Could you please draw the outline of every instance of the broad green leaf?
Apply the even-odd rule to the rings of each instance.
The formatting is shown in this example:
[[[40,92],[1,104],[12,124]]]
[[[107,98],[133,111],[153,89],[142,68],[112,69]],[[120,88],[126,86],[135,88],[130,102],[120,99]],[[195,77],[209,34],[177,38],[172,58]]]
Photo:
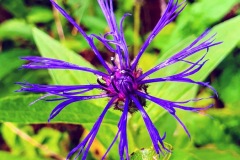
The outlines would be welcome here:
[[[84,13],[86,13],[86,10],[87,12],[90,6],[91,5],[93,4],[92,0],[84,1],[80,1],[70,0],[66,2],[68,3],[66,4],[68,4],[72,7],[74,18],[75,16],[76,20],[80,22],[80,24],[83,17]],[[85,16],[84,17],[85,19]]]
[[[7,21],[6,21],[1,24],[0,25],[0,40],[3,39],[12,39],[23,38],[28,40],[32,40],[32,35],[31,26],[28,24],[22,19],[11,19]],[[17,26],[17,30],[16,28]]]
[[[143,54],[138,64],[139,68],[140,68],[144,71],[142,72],[145,72],[151,68],[154,67],[157,61],[158,57],[156,54],[144,53],[146,54]]]
[[[30,82],[35,84],[39,84],[40,83],[45,84],[49,82],[50,80],[50,78],[48,72],[44,70],[38,70],[38,71],[19,69],[17,69],[13,70],[8,74],[1,79],[0,88],[0,98],[12,96],[16,95],[15,91],[20,89],[20,86],[15,84],[17,82]],[[18,60],[17,64],[21,63],[24,61]],[[20,66],[21,65],[17,66],[20,67]],[[16,58],[18,58],[17,56]],[[11,68],[10,66],[9,68]],[[33,75],[34,73],[34,77]],[[19,94],[21,94],[20,92]]]
[[[29,104],[39,98],[42,95],[26,95],[22,96],[7,97],[0,99],[0,107],[1,113],[0,118],[0,122],[13,122],[26,124],[41,123],[46,123],[49,116],[52,110],[59,102],[51,102],[39,101],[30,106]],[[57,123],[59,122],[66,123],[82,124],[86,123],[93,124],[99,116],[103,108],[93,104],[86,101],[77,102],[70,105],[63,109],[59,115],[54,118],[50,123]],[[104,123],[111,124],[117,124],[119,117],[117,112],[112,112],[109,110],[108,114],[105,116]]]
[[[193,76],[193,78],[199,81],[200,81],[204,80],[213,69],[216,68],[219,63],[236,47],[240,40],[240,35],[239,37],[240,32],[239,28],[240,24],[240,16],[235,17],[227,21],[213,27],[213,33],[217,33],[217,37],[216,42],[219,41],[223,41],[223,43],[211,49],[210,49],[209,53],[206,58],[207,59],[209,59],[209,62],[207,62],[203,69]]]
[[[224,101],[225,107],[229,107],[236,108],[236,106],[240,106],[240,98],[239,100],[240,94],[240,90],[239,86],[240,78],[240,74],[239,70],[237,66],[231,66],[231,64],[229,64],[229,66],[223,70],[223,73],[218,77],[220,78],[216,79],[213,85],[217,90],[218,90],[220,99]]]
[[[210,1],[206,0],[202,0],[192,4],[188,4],[179,16],[177,20],[176,28],[170,38],[170,41],[163,47],[164,51],[180,41],[185,37],[192,34],[196,35],[200,35],[204,30],[215,24],[220,22],[226,14],[230,11],[233,6],[239,2],[239,0],[212,0]]]
[[[82,38],[83,37],[79,36],[80,38],[73,37],[75,38],[70,37],[66,37],[64,38],[66,39],[61,41],[63,45],[70,49],[74,51],[83,51],[90,48],[87,42],[83,41],[82,42]]]
[[[2,52],[0,55],[0,62],[1,66],[5,66],[3,67],[1,67],[0,78],[0,80],[5,76],[8,74],[12,73],[13,70],[18,68],[25,62],[18,59],[20,58],[18,57],[30,55],[31,51],[29,50],[17,49],[13,49],[5,52]]]
[[[191,121],[188,121],[186,120],[187,118],[183,119],[187,122],[188,128],[192,136],[192,139],[196,145],[201,146],[208,145],[206,144],[213,143],[226,143],[227,145],[228,140],[227,136],[229,135],[225,134],[225,128],[224,123],[221,122],[217,119],[216,118],[212,119],[206,116],[194,114],[192,114],[188,116],[188,119],[191,119]],[[211,129],[208,127],[211,126]],[[198,124],[197,126],[194,124]],[[180,133],[179,136],[181,136]]]
[[[163,28],[164,29],[160,31],[162,32],[159,32],[155,38],[150,44],[149,49],[152,45],[152,47],[160,50],[160,55],[164,54],[165,55],[166,55],[165,51],[166,51],[170,48],[174,46],[174,45],[171,44],[171,41],[175,41],[175,39],[173,39],[174,33],[174,32],[177,27],[176,23],[171,23],[169,24]]]
[[[100,18],[92,16],[86,16],[88,15],[84,16],[84,18],[82,18],[82,23],[92,31],[94,31],[94,33],[104,33],[104,28],[105,30],[107,26],[106,23],[104,19],[100,19]]]
[[[30,124],[47,123],[48,117],[52,110],[57,104],[53,102],[43,102],[41,101],[37,102],[31,106],[29,106],[29,103],[35,100],[40,97],[37,95],[28,95],[24,96],[17,96],[9,98],[2,98],[0,101],[0,107],[1,113],[0,118],[0,122],[14,122],[24,124]],[[80,124],[84,126],[87,130],[91,130],[96,120],[99,116],[102,110],[102,109],[95,105],[83,101],[78,103],[70,105],[61,111],[62,112],[49,123],[67,123]],[[113,113],[110,110],[106,115],[101,126],[99,133],[97,136],[98,139],[102,144],[105,150],[106,150],[111,143],[113,139],[116,134],[115,130],[117,129],[117,123],[119,119],[118,114],[113,114],[117,112],[115,110]],[[117,150],[117,145],[114,145],[112,151],[109,156],[112,157],[117,157],[119,152],[113,152]],[[15,137],[8,132],[7,136]],[[10,144],[14,143],[10,137]]]
[[[68,8],[68,13],[74,18],[77,23],[82,25],[87,28],[87,32],[88,30],[90,34],[94,33],[98,34],[100,33],[104,33],[104,29],[108,26],[107,25],[101,11],[99,6],[98,5],[97,1],[90,0],[86,1],[79,1],[73,0],[69,0],[65,2],[70,8]],[[65,17],[61,15],[61,22],[66,23],[68,23]],[[64,9],[64,6],[62,2],[59,2],[59,6],[60,4]],[[100,13],[95,13],[96,11],[95,12],[96,9],[100,10]],[[76,30],[74,31],[74,35],[75,34],[79,32],[75,32]],[[100,17],[101,15],[101,19]]]
[[[240,156],[237,153],[230,150],[219,150],[217,149],[213,146],[209,146],[209,148],[197,149],[187,151],[185,150],[173,150],[174,155],[173,153],[171,159],[172,160],[200,160],[207,159],[211,160],[215,159],[220,160],[239,160]]]
[[[90,63],[85,60],[80,56],[68,49],[63,46],[58,42],[50,37],[45,33],[34,27],[33,31],[34,39],[40,52],[40,53],[43,57],[54,58],[59,60],[63,60],[67,62],[90,68],[94,68]],[[55,83],[60,84],[68,85],[73,84],[82,84],[95,83],[96,81],[96,76],[92,75],[93,74],[82,72],[83,71],[67,70],[50,70],[50,74],[53,79]]]
[[[214,119],[218,120],[219,122],[222,126],[222,129],[224,126],[225,136],[225,143],[221,140],[225,145],[226,141],[227,140],[229,144],[229,140],[232,144],[234,144],[238,145],[239,140],[240,142],[240,137],[238,136],[240,133],[240,129],[239,131],[240,125],[240,109],[239,109],[235,107],[234,109],[228,107],[224,107],[226,108],[215,110],[210,110],[209,113],[210,114],[214,117]],[[230,138],[226,138],[226,136],[232,137]],[[238,148],[239,153],[240,155],[240,151]],[[224,147],[228,148],[227,146]]]
[[[0,107],[1,113],[0,118],[0,122],[14,122],[23,124],[46,123],[49,116],[52,110],[58,103],[41,101],[37,102],[30,107],[29,104],[40,97],[40,95],[27,95],[23,96],[19,96],[2,98],[0,101]],[[101,113],[103,108],[91,103],[86,101],[81,102],[73,103],[62,110],[50,123],[67,123],[80,124],[84,126],[87,130],[91,130],[94,124]],[[119,113],[114,110],[113,112],[111,108],[106,115],[101,126],[100,132],[97,135],[98,140],[101,142],[105,150],[110,145],[116,133],[118,120],[119,120]],[[113,157],[117,157],[117,152],[111,152],[109,156]],[[113,145],[113,150],[117,150],[117,145]]]
[[[193,150],[192,152],[196,158],[197,156],[199,160],[200,159],[213,159],[217,157],[218,157],[218,160],[239,160],[240,158],[240,157],[237,153],[233,152],[229,151],[231,150],[220,151],[222,150],[208,149],[201,149],[199,150]]]
[[[28,13],[27,18],[28,22],[33,23],[46,23],[52,20],[53,20],[53,14],[51,10],[42,6],[40,7],[36,6],[32,6],[34,7],[31,7],[29,12]]]
[[[179,15],[179,25],[180,27],[178,31],[182,30],[181,29],[185,31],[184,33],[189,33],[189,28],[193,31],[197,31],[199,35],[204,29],[221,20],[231,9],[235,4],[239,3],[239,0],[227,0],[229,1],[223,0],[210,0],[212,1],[206,0],[202,0],[200,1],[195,3],[191,5],[187,5],[186,9]]]

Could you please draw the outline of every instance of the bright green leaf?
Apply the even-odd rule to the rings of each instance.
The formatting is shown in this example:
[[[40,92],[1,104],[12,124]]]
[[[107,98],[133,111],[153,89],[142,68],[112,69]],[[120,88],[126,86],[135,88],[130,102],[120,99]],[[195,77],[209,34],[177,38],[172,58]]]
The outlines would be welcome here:
[[[41,123],[46,123],[49,116],[52,110],[58,103],[54,102],[50,102],[40,101],[37,102],[31,106],[29,104],[39,98],[42,95],[23,95],[25,96],[20,96],[8,97],[0,99],[0,108],[1,112],[0,117],[0,122],[13,122],[26,124]],[[101,113],[103,107],[100,107],[86,101],[74,103],[62,110],[60,114],[54,118],[51,122],[52,123],[60,122],[65,123],[83,124],[86,123],[93,124]],[[104,123],[111,124],[116,124],[119,118],[118,114],[110,110],[105,117]]]
[[[30,55],[31,51],[29,50],[18,49],[14,49],[7,51],[0,54],[0,65],[5,67],[1,67],[0,78],[0,80],[5,76],[8,74],[12,73],[13,70],[18,68],[25,62],[18,59],[22,56],[25,56]]]
[[[32,38],[32,35],[31,26],[28,24],[22,19],[11,19],[6,21],[1,24],[0,25],[0,39],[10,39],[23,38],[29,40],[33,39]]]
[[[45,23],[50,21],[53,20],[53,14],[51,10],[47,8],[37,6],[33,6],[29,12],[27,16],[27,20],[31,23]]]
[[[218,150],[213,147],[215,146],[209,146],[209,148],[197,149],[187,151],[183,150],[173,150],[174,155],[173,153],[171,159],[172,160],[204,160],[202,159],[213,160],[215,159],[220,160],[239,160],[240,156],[236,153],[229,150]]]
[[[78,65],[90,68],[94,68],[91,64],[75,53],[61,45],[60,43],[53,39],[43,32],[36,28],[34,28],[33,31],[34,39],[40,52],[40,53],[43,57],[54,58],[59,60],[63,60],[67,62],[73,63]],[[68,70],[50,70],[50,73],[55,83],[60,84],[66,84],[64,85],[71,84],[85,84],[91,82],[95,82],[97,77],[91,74],[80,71]]]

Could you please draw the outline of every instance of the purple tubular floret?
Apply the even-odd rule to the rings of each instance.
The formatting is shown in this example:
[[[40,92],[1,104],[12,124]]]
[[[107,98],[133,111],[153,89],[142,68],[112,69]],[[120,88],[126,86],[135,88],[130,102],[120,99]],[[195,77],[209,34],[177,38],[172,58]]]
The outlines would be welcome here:
[[[197,62],[193,62],[182,59],[180,59],[178,60],[186,63],[191,64],[191,66],[183,71],[179,73],[173,75],[171,76],[179,77],[177,76],[181,77],[184,77],[192,75],[199,71],[204,65],[208,60],[206,60],[201,63],[200,63],[205,57],[207,53],[205,53]]]
[[[113,11],[113,6],[112,1],[104,0],[98,0],[99,6],[100,6],[105,17],[111,32],[114,40],[116,42],[120,42],[120,40],[118,28],[117,24]],[[124,66],[123,61],[123,57],[121,53],[121,49],[119,45],[116,45],[116,53],[118,54],[120,61],[120,65],[122,69]]]
[[[52,58],[48,58],[36,56],[27,56],[25,57],[21,57],[22,60],[26,60],[30,62],[27,64],[22,65],[21,69],[22,68],[27,69],[67,69],[78,70],[92,73],[93,74],[99,75],[105,77],[109,76],[107,74],[97,70],[85,67],[83,67],[73,64],[61,60],[57,60]]]
[[[97,84],[81,85],[72,85],[67,86],[61,85],[47,85],[31,84],[27,82],[17,82],[16,84],[20,85],[22,87],[19,91],[18,89],[17,92],[24,92],[43,93],[47,93],[31,103],[30,105],[34,104],[35,103],[40,100],[51,101],[55,101],[64,100],[68,101],[60,105],[64,106],[67,102],[67,106],[69,101],[71,103],[73,102],[83,100],[91,99],[96,98],[100,98],[105,95],[93,96],[90,97],[86,96],[80,96],[80,95],[85,93],[94,89],[103,89],[103,87],[102,86]],[[47,97],[51,97],[49,96],[54,96],[54,98],[46,99]],[[109,95],[107,95],[107,96],[111,96]],[[57,107],[60,108],[62,107]],[[56,97],[57,95],[57,99]]]
[[[133,101],[136,105],[141,114],[147,128],[151,139],[155,150],[158,155],[160,152],[163,153],[161,147],[160,149],[159,143],[161,144],[162,148],[168,151],[165,147],[163,141],[165,137],[165,135],[161,138],[158,131],[155,127],[148,115],[138,100],[133,96],[131,96],[131,97]]]
[[[127,16],[131,16],[131,14],[127,13],[126,14],[125,13],[121,19],[120,24],[120,37],[123,44],[123,47],[122,48],[124,52],[124,58],[126,62],[126,67],[129,68],[130,68],[130,62],[128,50],[126,41],[125,40],[123,29],[123,23],[125,19]]]
[[[125,17],[131,15],[129,14],[125,14],[122,18],[120,22],[120,30],[118,27],[115,16],[113,10],[113,6],[112,1],[104,0],[98,0],[98,2],[106,19],[107,22],[110,29],[110,33],[112,33],[107,35],[111,35],[113,37],[113,41],[110,43],[115,43],[116,49],[115,53],[118,55],[121,69],[125,68],[129,68],[130,62],[127,45],[124,37],[123,30],[123,19],[124,21]],[[122,52],[123,50],[124,55],[123,57]],[[101,43],[102,41],[104,39],[101,39]],[[106,36],[103,37],[106,38]],[[109,48],[108,46],[107,48]]]
[[[89,35],[93,38],[95,38],[101,42],[102,43],[103,43],[106,48],[110,51],[114,53],[117,51],[113,48],[113,47],[108,44],[109,42],[110,44],[110,41],[103,37],[93,34]]]
[[[202,98],[192,99],[185,101],[173,101],[165,100],[149,95],[139,91],[136,91],[136,94],[153,102],[164,108],[166,110],[171,112],[173,109],[174,108],[178,108],[183,110],[194,111],[192,112],[204,110],[211,108],[213,106],[212,104],[206,107],[201,108],[197,108],[186,106],[178,105],[181,104],[185,104],[190,102],[194,102],[203,100],[212,98],[214,97]]]
[[[102,86],[98,84],[80,85],[70,85],[64,86],[66,85],[47,85],[33,84],[26,82],[17,82],[18,86],[19,85],[23,87],[19,90],[17,91],[36,92],[44,93],[46,92],[50,93],[51,92],[64,92],[66,93],[74,90],[89,89],[101,89],[102,87]]]
[[[99,129],[103,119],[106,113],[113,103],[115,101],[116,97],[113,97],[108,103],[101,114],[98,119],[95,123],[93,127],[85,139],[77,146],[71,150],[67,157],[67,159],[70,159],[72,155],[78,151],[77,156],[73,159],[77,159],[80,155],[81,154],[83,153],[82,160],[85,160],[87,157],[87,155],[89,151],[89,149]],[[84,149],[86,145],[88,146],[86,147],[88,148]]]
[[[223,42],[219,42],[213,43],[214,39],[213,39],[216,34],[212,36],[208,39],[201,43],[197,45],[196,44],[202,40],[209,32],[210,30],[208,29],[187,47],[176,54],[168,59],[157,65],[143,74],[138,78],[138,82],[139,81],[162,68],[163,68],[183,60],[188,57],[202,50],[207,49],[207,52],[210,47],[211,47],[219,44]]]
[[[124,160],[124,152],[126,156],[126,159],[129,160],[128,148],[127,133],[126,128],[127,130],[127,121],[128,109],[129,99],[127,98],[125,102],[124,109],[123,113],[119,121],[118,126],[118,131],[115,136],[111,144],[110,145],[102,158],[102,160],[104,160],[106,157],[108,153],[112,147],[113,145],[116,141],[120,133],[119,153],[120,157],[121,160]]]
[[[92,49],[97,57],[98,57],[99,60],[103,66],[108,72],[109,73],[111,72],[110,68],[108,66],[97,49],[93,41],[83,30],[73,19],[67,12],[62,9],[59,5],[54,2],[54,0],[50,0],[54,7],[69,21],[73,26],[77,28],[77,29],[83,36],[89,44]]]
[[[118,128],[119,126],[120,136],[119,150],[120,160],[124,160],[124,154],[125,152],[126,158],[128,160],[129,160],[128,148],[127,131],[126,132],[127,128],[127,119],[128,111],[129,99],[127,98],[125,102],[124,109],[121,119],[121,123],[119,123]]]
[[[181,120],[177,117],[175,108],[176,108],[189,111],[196,112],[208,109],[214,105],[212,104],[206,107],[200,108],[193,108],[193,107],[178,105],[180,104],[189,103],[187,102],[193,101],[197,101],[205,99],[206,98],[195,99],[182,102],[176,102],[164,100],[150,95],[148,95],[142,92],[136,91],[136,94],[153,102],[158,105],[162,107],[172,115],[181,125],[189,137],[189,138],[191,137],[189,132],[186,127]]]
[[[68,105],[74,102],[80,101],[94,99],[96,99],[108,97],[110,96],[107,94],[101,94],[103,95],[99,95],[85,96],[80,96],[72,98],[69,99],[61,103],[53,109],[48,120],[49,123],[50,121],[50,120],[54,118],[60,111]]]
[[[134,60],[132,64],[131,69],[135,69],[142,55],[145,51],[151,42],[155,37],[162,29],[176,18],[180,12],[184,9],[185,5],[182,5],[186,2],[184,1],[178,5],[178,1],[177,0],[175,4],[174,1],[175,0],[170,0],[168,3],[167,7],[163,15],[158,22],[153,30],[144,43],[141,48],[140,51]]]
[[[211,85],[210,86],[208,82],[197,82],[189,78],[182,77],[178,77],[170,76],[169,77],[157,78],[143,80],[139,83],[142,84],[152,83],[159,82],[176,82],[191,83],[196,84],[201,86],[206,87],[212,90],[216,96],[218,96],[217,92]]]

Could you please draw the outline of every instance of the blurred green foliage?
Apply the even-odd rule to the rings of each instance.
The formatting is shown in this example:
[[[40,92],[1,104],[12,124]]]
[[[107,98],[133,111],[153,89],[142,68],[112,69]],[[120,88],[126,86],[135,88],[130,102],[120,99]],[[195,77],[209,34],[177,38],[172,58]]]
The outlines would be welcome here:
[[[107,100],[95,101],[86,101],[70,105],[59,114],[51,123],[59,127],[54,127],[46,123],[49,114],[56,104],[55,102],[38,102],[30,106],[28,105],[42,95],[28,95],[13,92],[19,88],[14,82],[28,81],[32,83],[47,84],[84,84],[96,81],[92,75],[74,71],[18,70],[24,62],[18,59],[22,56],[35,55],[56,58],[84,66],[102,69],[98,61],[82,37],[57,11],[53,9],[49,1],[31,0],[0,0],[0,112],[0,155],[1,159],[17,160],[48,159],[63,159],[67,154],[84,136],[86,132],[90,130],[105,104]],[[161,134],[167,132],[166,142],[173,147],[172,153],[164,157],[171,160],[200,160],[204,159],[235,160],[240,159],[240,106],[240,73],[239,69],[240,63],[240,0],[191,0],[183,11],[175,21],[167,26],[154,40],[140,62],[140,66],[145,71],[161,61],[172,55],[187,45],[207,28],[213,28],[212,34],[217,33],[217,41],[224,41],[221,45],[211,48],[207,57],[209,61],[200,72],[191,78],[199,81],[204,80],[210,81],[219,93],[219,97],[212,101],[201,104],[191,104],[197,106],[204,106],[210,103],[215,103],[215,107],[202,115],[194,113],[178,112],[179,116],[189,129],[192,139],[190,140],[174,118],[152,103],[148,103],[147,111]],[[92,0],[58,0],[57,2],[66,9],[83,28],[88,33],[102,34],[108,31],[107,24],[96,1]],[[129,120],[128,136],[130,153],[134,153],[132,159],[140,159],[148,154],[152,155],[151,148],[151,142],[143,123],[140,114],[136,113]],[[184,85],[177,83],[163,83],[148,87],[150,92],[159,97],[174,100],[180,100],[211,95],[208,90],[191,85]],[[110,110],[106,117],[91,151],[91,155],[87,159],[99,159],[109,145],[115,135],[120,114],[118,111]],[[139,47],[137,42],[143,42],[148,34],[140,31],[147,29],[143,24],[138,31],[134,26],[136,21],[133,16],[127,18],[124,24],[125,37],[131,54],[133,54],[134,46]],[[132,1],[114,0],[114,5],[117,21],[126,12],[138,15],[136,8],[138,1]],[[187,67],[181,63],[167,68],[152,76],[159,76],[172,74]],[[100,43],[95,41],[105,60],[109,60],[111,53]],[[109,155],[109,159],[118,159],[117,145],[114,145]],[[145,0],[141,5],[141,12],[149,12],[146,8],[155,2]],[[139,17],[141,23],[150,23],[151,19]],[[77,125],[69,128],[69,124],[80,124],[86,129],[85,131]],[[161,8],[154,8],[157,16],[161,12]],[[192,56],[192,60],[197,59],[202,53]],[[137,40],[133,38],[136,32],[139,36]]]

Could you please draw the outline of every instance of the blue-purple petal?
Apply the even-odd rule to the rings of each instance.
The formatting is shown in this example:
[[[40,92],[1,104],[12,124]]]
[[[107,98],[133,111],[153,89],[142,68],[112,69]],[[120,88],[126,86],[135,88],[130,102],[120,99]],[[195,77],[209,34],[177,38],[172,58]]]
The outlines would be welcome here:
[[[73,19],[69,14],[65,11],[55,2],[53,1],[55,0],[50,0],[55,8],[69,21],[72,25],[78,29],[78,30],[83,36],[89,44],[92,49],[105,69],[110,73],[111,70],[110,69],[102,57],[94,44],[93,40],[86,34],[83,30]]]
[[[22,65],[22,68],[29,69],[66,69],[79,70],[92,73],[98,75],[106,77],[107,75],[107,74],[94,69],[89,68],[85,67],[83,67],[73,64],[63,61],[51,58],[48,58],[36,56],[28,56],[24,57],[21,57],[22,60],[26,60],[30,62],[27,64]]]
[[[167,150],[164,145],[163,140],[164,136],[162,139],[160,136],[158,131],[155,127],[148,115],[138,100],[133,96],[131,96],[131,97],[133,101],[136,105],[139,111],[142,115],[142,117],[148,130],[149,134],[151,139],[156,152],[158,155],[161,151],[162,153],[162,150],[159,145],[159,143],[160,143],[163,149]]]
[[[98,119],[95,123],[92,129],[84,140],[77,146],[71,150],[67,157],[67,159],[70,159],[73,155],[73,154],[79,150],[78,154],[77,155],[74,159],[77,159],[80,154],[82,154],[83,151],[83,155],[82,160],[85,160],[87,157],[87,155],[89,151],[89,149],[99,129],[103,119],[106,113],[113,103],[115,101],[116,97],[113,97],[108,103],[101,114]],[[88,142],[88,144],[86,150],[84,150],[85,147]]]
[[[211,37],[203,42],[197,45],[196,44],[200,42],[209,32],[211,30],[207,30],[194,41],[188,46],[179,52],[177,53],[173,56],[157,65],[143,74],[138,78],[138,82],[139,81],[143,79],[151,74],[152,74],[160,69],[168,66],[183,60],[188,57],[200,51],[205,49],[207,50],[211,47],[220,44],[221,42],[212,43],[214,42],[214,39],[213,39],[215,35]]]
[[[134,60],[132,64],[131,69],[135,69],[142,55],[145,51],[151,42],[162,29],[176,18],[180,12],[184,9],[185,5],[184,6],[185,1],[178,5],[178,1],[177,0],[174,4],[174,0],[170,0],[168,3],[167,7],[165,11],[153,30],[144,43],[141,48],[140,51]]]

